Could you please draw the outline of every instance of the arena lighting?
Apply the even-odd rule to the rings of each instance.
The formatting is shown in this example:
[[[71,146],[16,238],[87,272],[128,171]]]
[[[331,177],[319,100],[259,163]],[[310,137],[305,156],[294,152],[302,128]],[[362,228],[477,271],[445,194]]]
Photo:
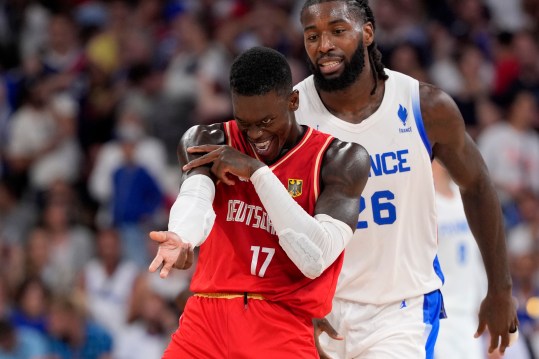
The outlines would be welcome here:
[[[529,316],[536,319],[539,318],[539,297],[535,296],[528,299],[526,303],[526,310]]]

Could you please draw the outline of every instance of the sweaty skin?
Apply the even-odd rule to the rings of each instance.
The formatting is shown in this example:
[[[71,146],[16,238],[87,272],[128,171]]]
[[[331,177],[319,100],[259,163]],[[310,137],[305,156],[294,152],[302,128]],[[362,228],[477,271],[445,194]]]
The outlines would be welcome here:
[[[274,162],[295,146],[302,138],[305,128],[297,123],[293,114],[298,105],[299,94],[294,90],[283,104],[283,97],[273,92],[259,96],[241,96],[233,94],[234,112],[238,126],[263,161],[249,156],[225,144],[225,135],[222,124],[203,125],[195,126],[186,132],[180,141],[177,152],[179,163],[183,170],[181,182],[192,176],[200,173],[228,185],[234,185],[236,179],[249,179],[254,172],[261,167]],[[358,212],[360,195],[367,181],[370,168],[370,160],[367,151],[359,144],[349,143],[334,139],[326,151],[321,165],[321,191],[317,201],[314,214],[326,214],[345,223],[355,230]],[[151,239],[161,244],[149,270],[154,273],[163,264],[160,275],[165,278],[172,268],[185,269],[190,267],[193,261],[193,249],[174,232],[150,232]]]
[[[489,353],[498,348],[502,354],[509,343],[509,332],[514,331],[518,324],[515,307],[511,295],[512,283],[508,267],[503,224],[500,206],[492,183],[483,160],[475,144],[466,132],[462,116],[451,97],[436,87],[425,83],[420,83],[420,99],[422,116],[427,134],[432,146],[432,153],[447,169],[454,180],[459,186],[468,222],[480,249],[488,278],[488,292],[482,303],[479,314],[479,324],[476,337],[480,336],[488,327],[491,337]],[[378,110],[382,101],[385,88],[385,81],[375,76],[368,57],[367,47],[374,42],[374,28],[370,22],[365,22],[354,12],[350,11],[345,1],[332,1],[309,6],[300,14],[304,30],[304,40],[305,48],[311,62],[315,68],[322,68],[329,64],[333,69],[321,69],[326,78],[335,78],[344,72],[345,62],[349,60],[361,41],[365,47],[364,58],[364,68],[353,83],[344,89],[333,91],[324,91],[318,88],[318,92],[323,103],[332,114],[349,123],[359,123]]]

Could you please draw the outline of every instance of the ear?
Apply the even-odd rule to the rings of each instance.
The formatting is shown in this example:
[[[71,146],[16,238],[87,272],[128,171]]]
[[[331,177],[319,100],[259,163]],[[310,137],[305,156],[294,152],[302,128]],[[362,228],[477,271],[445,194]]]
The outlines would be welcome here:
[[[365,46],[366,47],[370,46],[374,41],[374,30],[373,26],[371,22],[367,22],[362,25],[363,41],[363,42]]]
[[[289,110],[294,111],[296,111],[299,107],[299,91],[297,90],[293,90],[290,94],[288,104]]]

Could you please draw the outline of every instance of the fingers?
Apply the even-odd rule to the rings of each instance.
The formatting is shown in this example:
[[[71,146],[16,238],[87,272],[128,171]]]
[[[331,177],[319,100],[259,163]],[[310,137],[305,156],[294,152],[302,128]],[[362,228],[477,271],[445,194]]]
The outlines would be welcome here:
[[[482,335],[486,328],[486,322],[480,319],[477,330],[474,336],[474,338],[477,338],[481,336]]]
[[[152,231],[149,233],[149,237],[153,240],[159,243],[162,243],[166,241],[167,240],[167,236],[165,232],[161,231]]]
[[[191,267],[194,261],[194,250],[190,244],[189,247],[189,248],[186,261],[185,262],[184,267],[181,269],[187,269]]]
[[[183,166],[182,169],[184,171],[188,171],[191,169],[202,166],[203,165],[211,163],[217,158],[217,154],[215,152],[211,152],[207,154],[193,160],[192,160]]]
[[[169,273],[172,268],[173,264],[170,262],[164,262],[164,264],[160,272],[160,277],[164,279],[165,278],[167,278]]]
[[[505,333],[505,334],[501,336],[501,342],[499,348],[500,353],[503,355],[505,351],[505,350],[509,345],[509,333]]]
[[[190,248],[190,244],[188,243],[182,243],[180,247],[180,252],[174,264],[174,268],[181,269],[186,269],[185,266],[188,256]]]
[[[325,332],[333,339],[339,340],[343,340],[344,339],[332,326],[327,319],[323,318],[318,323],[318,327],[321,331]]]
[[[221,164],[214,163],[212,166],[211,171],[217,178],[227,185],[231,186],[235,184],[235,181],[233,180],[229,177],[227,172]]]
[[[163,257],[159,254],[158,253],[151,263],[149,267],[149,271],[153,273],[154,272],[157,270],[162,263],[163,261]]]
[[[192,146],[187,148],[187,152],[190,153],[207,153],[213,151],[222,147],[222,145],[199,145],[197,146]]]

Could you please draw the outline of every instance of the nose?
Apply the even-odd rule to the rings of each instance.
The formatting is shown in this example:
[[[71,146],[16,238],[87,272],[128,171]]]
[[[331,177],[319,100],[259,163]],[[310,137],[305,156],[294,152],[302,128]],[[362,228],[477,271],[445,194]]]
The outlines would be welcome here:
[[[254,125],[252,126],[250,126],[247,130],[247,135],[251,140],[255,140],[261,137],[262,135],[262,131],[258,126]]]
[[[334,45],[332,41],[331,35],[324,31],[321,35],[320,40],[320,44],[319,51],[323,53],[326,53],[334,49]]]

